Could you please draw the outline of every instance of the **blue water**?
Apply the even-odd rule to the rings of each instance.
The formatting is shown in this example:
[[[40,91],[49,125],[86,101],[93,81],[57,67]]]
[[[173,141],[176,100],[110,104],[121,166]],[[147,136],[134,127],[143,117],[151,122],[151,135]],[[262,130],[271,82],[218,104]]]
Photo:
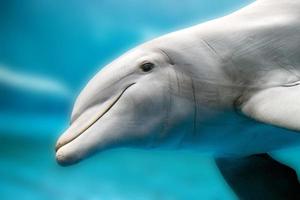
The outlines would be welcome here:
[[[12,0],[8,1],[0,1],[0,191],[0,200],[28,199],[89,200],[103,199],[156,200],[198,199],[227,200],[236,199],[216,169],[212,158],[200,154],[187,152],[167,152],[124,149],[114,150],[99,154],[77,165],[65,168],[58,166],[54,158],[54,145],[56,139],[67,125],[74,100],[86,82],[104,65],[134,46],[157,36],[227,14],[252,2],[252,0],[187,0],[183,1],[167,0],[155,0],[151,1],[131,0],[118,1],[114,0],[63,1],[59,0],[33,0],[21,1]],[[292,158],[300,154],[298,149],[284,152],[277,152],[276,157],[293,166],[300,166],[300,161]]]

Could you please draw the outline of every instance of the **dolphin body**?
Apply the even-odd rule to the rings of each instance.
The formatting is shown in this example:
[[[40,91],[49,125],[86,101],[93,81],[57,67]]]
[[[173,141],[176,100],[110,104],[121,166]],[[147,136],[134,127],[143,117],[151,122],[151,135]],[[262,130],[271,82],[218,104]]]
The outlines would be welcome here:
[[[300,145],[300,1],[290,0],[259,0],[242,9],[227,16],[185,29],[165,35],[134,48],[105,67],[90,81],[76,100],[72,114],[70,126],[58,140],[56,147],[56,158],[59,164],[68,165],[76,163],[96,152],[119,147],[178,149],[189,149],[194,151],[205,152],[215,156],[217,165],[225,179],[240,198],[245,199],[300,199],[300,189],[296,174],[293,169],[278,162],[266,154],[270,151]]]

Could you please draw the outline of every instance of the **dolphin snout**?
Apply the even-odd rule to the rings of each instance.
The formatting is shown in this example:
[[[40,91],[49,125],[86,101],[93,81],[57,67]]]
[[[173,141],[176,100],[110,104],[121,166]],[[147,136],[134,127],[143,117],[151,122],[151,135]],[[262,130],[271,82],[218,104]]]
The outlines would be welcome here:
[[[63,147],[62,147],[58,149],[56,153],[56,160],[58,164],[62,166],[66,166],[78,163],[81,159],[80,154],[79,154],[75,152],[68,152],[68,149]]]

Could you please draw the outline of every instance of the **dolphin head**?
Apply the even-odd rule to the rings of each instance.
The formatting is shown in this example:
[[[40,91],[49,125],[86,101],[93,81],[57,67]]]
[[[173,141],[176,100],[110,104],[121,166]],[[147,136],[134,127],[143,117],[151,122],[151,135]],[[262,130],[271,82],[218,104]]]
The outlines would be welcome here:
[[[193,106],[189,103],[192,95],[185,93],[185,86],[189,88],[188,79],[184,80],[184,74],[176,72],[176,65],[171,61],[166,52],[159,48],[150,48],[141,46],[128,52],[105,67],[92,78],[80,94],[75,103],[72,113],[70,126],[61,136],[57,141],[56,150],[56,158],[59,164],[66,165],[74,164],[96,152],[118,147],[137,147],[141,148],[170,147],[176,147],[184,133],[175,130],[183,130],[181,126],[186,126],[186,122],[192,112]]]

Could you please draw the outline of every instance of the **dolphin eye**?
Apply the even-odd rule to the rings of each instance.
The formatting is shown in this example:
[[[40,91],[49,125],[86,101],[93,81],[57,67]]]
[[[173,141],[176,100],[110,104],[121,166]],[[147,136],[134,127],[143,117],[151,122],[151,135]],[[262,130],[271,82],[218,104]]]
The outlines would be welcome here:
[[[147,72],[151,71],[154,67],[154,64],[150,62],[148,62],[143,64],[140,66],[140,67],[143,72]]]

